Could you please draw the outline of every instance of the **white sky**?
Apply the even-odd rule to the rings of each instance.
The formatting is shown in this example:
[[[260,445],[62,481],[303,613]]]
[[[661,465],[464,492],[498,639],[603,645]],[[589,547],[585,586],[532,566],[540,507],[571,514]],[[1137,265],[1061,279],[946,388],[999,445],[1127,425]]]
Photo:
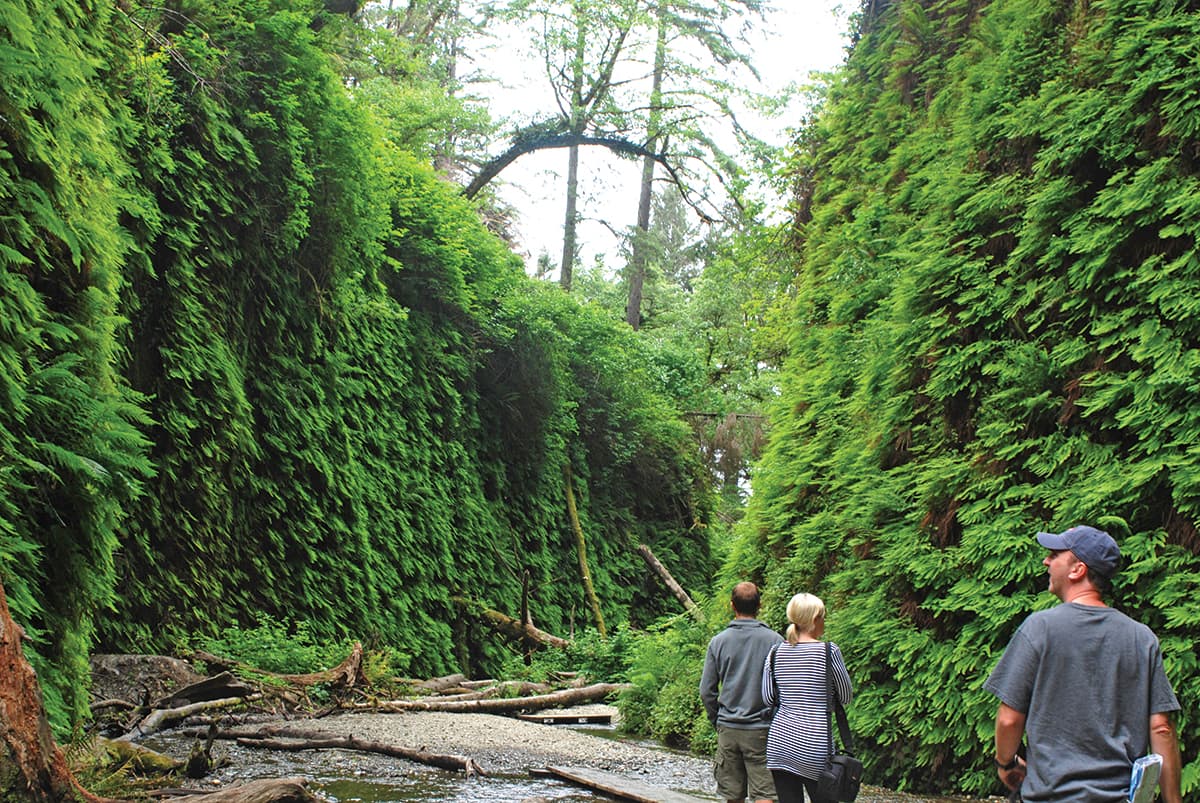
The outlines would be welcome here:
[[[841,0],[774,0],[775,9],[769,12],[763,31],[750,37],[752,59],[763,81],[758,91],[772,94],[790,84],[805,85],[811,72],[830,70],[844,60],[848,11]],[[597,253],[602,254],[610,272],[624,266],[618,251],[620,233],[635,223],[641,160],[620,159],[601,147],[581,149],[579,213],[583,217],[578,228],[580,255],[578,266],[592,266]],[[555,267],[561,259],[567,148],[529,153],[508,166],[493,182],[501,200],[513,206],[520,216],[515,230],[528,267],[531,271],[540,253],[548,252]],[[532,112],[531,102],[544,107],[551,96],[538,58],[527,53],[513,57],[513,41],[501,43],[481,68],[497,76],[505,86],[493,85],[488,89],[494,118]],[[781,116],[777,121],[763,120],[757,134],[771,143],[784,144],[786,127],[798,124],[804,110],[798,108]]]

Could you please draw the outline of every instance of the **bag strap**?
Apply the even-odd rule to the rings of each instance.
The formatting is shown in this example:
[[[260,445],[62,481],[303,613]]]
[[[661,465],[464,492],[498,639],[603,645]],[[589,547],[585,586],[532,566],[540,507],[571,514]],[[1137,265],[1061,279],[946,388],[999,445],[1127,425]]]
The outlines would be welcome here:
[[[847,753],[853,754],[853,745],[845,710],[840,700],[835,693],[831,667],[832,651],[831,642],[825,642],[826,707],[826,711],[829,736],[830,755],[834,753],[832,726],[829,715],[831,708],[836,715],[838,729],[843,749]]]

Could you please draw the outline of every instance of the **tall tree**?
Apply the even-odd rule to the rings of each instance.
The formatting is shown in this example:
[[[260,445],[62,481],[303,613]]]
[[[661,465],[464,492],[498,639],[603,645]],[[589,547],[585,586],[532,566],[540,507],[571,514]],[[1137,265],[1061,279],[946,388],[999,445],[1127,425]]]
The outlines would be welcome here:
[[[738,49],[736,38],[726,31],[731,19],[749,14],[761,14],[761,4],[756,0],[718,0],[714,2],[691,0],[651,0],[651,12],[655,25],[654,57],[646,119],[647,150],[652,154],[659,153],[666,131],[691,132],[684,140],[695,155],[704,150],[715,156],[716,175],[726,174],[730,178],[741,170],[735,161],[725,156],[716,145],[716,141],[695,120],[704,120],[704,126],[716,123],[714,117],[726,117],[737,134],[745,134],[731,112],[729,99],[734,90],[725,77],[711,72],[712,61],[726,68],[743,67],[754,73],[749,56]],[[626,322],[636,330],[641,324],[641,307],[647,260],[645,238],[650,226],[651,201],[656,161],[649,153],[643,159],[637,218],[631,242],[631,255],[627,270],[629,292],[626,307]],[[668,93],[664,94],[664,81],[674,79]],[[688,54],[699,54],[699,61],[689,60]]]
[[[642,294],[645,279],[646,253],[643,235],[649,231],[655,167],[655,159],[649,154],[643,157],[636,227],[631,246],[631,259],[628,267],[629,281],[629,290],[626,308],[626,321],[635,330],[640,327]],[[657,152],[660,138],[662,90],[663,73],[665,69],[667,24],[664,12],[665,2],[655,3],[657,23],[656,28],[654,59],[648,115],[648,151]]]
[[[560,285],[570,290],[576,251],[580,147],[586,135],[611,124],[618,113],[613,91],[617,85],[616,71],[626,53],[629,37],[640,17],[641,9],[637,0],[572,0],[567,4],[552,1],[518,0],[508,6],[507,17],[516,22],[539,21],[543,30],[535,45],[540,52],[556,108],[555,118],[539,123],[535,128],[567,136],[568,162],[563,230],[563,246],[560,264]]]

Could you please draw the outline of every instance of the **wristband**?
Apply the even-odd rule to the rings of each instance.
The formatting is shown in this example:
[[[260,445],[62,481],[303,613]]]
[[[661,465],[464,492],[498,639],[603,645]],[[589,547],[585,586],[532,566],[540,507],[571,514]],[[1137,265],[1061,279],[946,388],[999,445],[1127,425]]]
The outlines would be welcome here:
[[[1006,763],[1002,763],[999,759],[994,757],[993,760],[997,768],[1004,771],[1010,770],[1016,767],[1019,759],[1018,755],[1014,755],[1010,761]]]

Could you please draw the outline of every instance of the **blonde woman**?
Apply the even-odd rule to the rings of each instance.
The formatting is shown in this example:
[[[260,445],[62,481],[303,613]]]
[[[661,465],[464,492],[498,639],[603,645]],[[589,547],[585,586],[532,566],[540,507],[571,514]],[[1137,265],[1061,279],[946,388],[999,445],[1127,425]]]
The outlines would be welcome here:
[[[786,633],[786,640],[764,664],[762,679],[762,698],[766,704],[778,706],[768,733],[767,746],[767,765],[773,776],[779,803],[804,803],[806,790],[812,803],[833,803],[817,796],[817,780],[827,766],[831,754],[830,731],[831,726],[827,696],[826,671],[833,680],[834,693],[843,706],[848,706],[852,698],[852,685],[839,648],[831,643],[827,667],[825,642],[821,640],[824,632],[826,608],[822,600],[811,594],[801,593],[791,597],[786,610],[789,623]]]

